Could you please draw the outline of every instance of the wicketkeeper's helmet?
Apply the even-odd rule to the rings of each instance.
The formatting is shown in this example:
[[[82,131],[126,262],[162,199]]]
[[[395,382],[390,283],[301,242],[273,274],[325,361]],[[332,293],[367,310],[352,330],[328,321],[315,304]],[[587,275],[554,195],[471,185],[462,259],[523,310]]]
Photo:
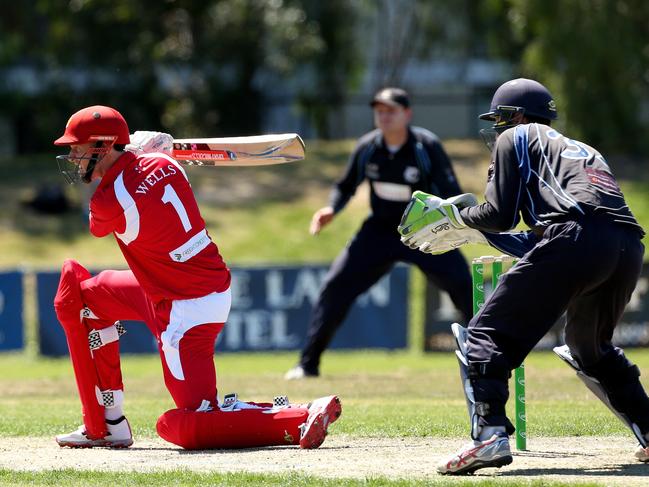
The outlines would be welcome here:
[[[499,133],[517,124],[511,121],[517,113],[521,113],[528,117],[550,121],[557,119],[557,112],[555,103],[551,94],[545,86],[534,80],[523,78],[518,78],[502,84],[495,92],[491,102],[490,111],[479,116],[480,119],[494,121],[492,128]]]

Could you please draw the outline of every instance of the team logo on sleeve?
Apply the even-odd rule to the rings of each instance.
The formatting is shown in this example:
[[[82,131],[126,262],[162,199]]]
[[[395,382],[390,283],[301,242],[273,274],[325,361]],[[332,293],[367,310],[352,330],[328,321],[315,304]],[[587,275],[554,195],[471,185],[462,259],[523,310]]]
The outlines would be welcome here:
[[[420,179],[420,172],[418,168],[413,166],[409,166],[405,168],[403,176],[405,181],[412,184],[418,182]]]
[[[591,184],[603,190],[611,192],[619,196],[623,195],[613,175],[610,173],[604,170],[587,167],[585,170]]]

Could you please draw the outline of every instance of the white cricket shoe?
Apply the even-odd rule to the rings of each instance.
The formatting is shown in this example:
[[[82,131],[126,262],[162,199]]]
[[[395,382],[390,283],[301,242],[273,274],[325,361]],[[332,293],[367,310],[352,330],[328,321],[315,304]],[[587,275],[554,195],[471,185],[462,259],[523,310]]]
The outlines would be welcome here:
[[[133,444],[132,433],[127,419],[123,416],[117,420],[113,421],[106,420],[108,433],[104,438],[98,439],[92,439],[87,436],[83,425],[76,430],[70,433],[56,436],[55,440],[60,447],[81,448],[107,447],[110,448],[127,448]]]
[[[327,396],[315,400],[308,406],[309,414],[306,422],[300,425],[301,434],[300,437],[300,448],[309,449],[314,449],[319,447],[323,442],[327,434],[328,426],[340,417],[342,410],[341,402],[337,396]]]
[[[639,445],[634,455],[637,460],[643,462],[649,462],[649,447],[643,447]]]
[[[286,380],[301,380],[307,378],[318,377],[318,373],[305,370],[301,365],[296,365],[296,366],[287,371],[283,378]]]
[[[489,439],[485,441],[474,441],[466,445],[457,453],[444,463],[439,465],[437,469],[440,474],[459,475],[470,474],[481,468],[494,467],[500,467],[512,463],[512,457],[508,438],[505,433],[496,433]]]

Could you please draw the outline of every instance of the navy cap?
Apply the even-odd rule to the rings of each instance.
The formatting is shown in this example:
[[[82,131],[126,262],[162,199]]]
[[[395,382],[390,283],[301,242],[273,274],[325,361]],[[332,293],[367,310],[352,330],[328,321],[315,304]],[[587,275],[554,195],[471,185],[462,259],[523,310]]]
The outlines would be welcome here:
[[[373,108],[378,103],[379,103],[391,106],[401,106],[407,109],[410,105],[408,93],[401,88],[389,87],[378,90],[370,104]]]
[[[522,78],[512,80],[508,81],[500,86],[495,92],[491,102],[490,112],[482,114],[478,118],[485,120],[495,120],[495,115],[498,107],[510,107],[521,108],[524,114],[549,120],[553,120],[557,119],[557,114],[556,105],[550,92],[545,86],[538,82],[530,79]]]

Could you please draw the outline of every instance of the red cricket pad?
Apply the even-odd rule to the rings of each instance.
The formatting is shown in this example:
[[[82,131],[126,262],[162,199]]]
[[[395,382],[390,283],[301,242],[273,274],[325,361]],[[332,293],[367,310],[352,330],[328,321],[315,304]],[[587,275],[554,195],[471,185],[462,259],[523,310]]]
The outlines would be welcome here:
[[[82,407],[83,420],[87,436],[92,439],[104,438],[107,433],[104,415],[104,407],[98,403],[95,389],[99,383],[95,366],[88,343],[88,331],[82,321],[80,313],[84,306],[81,296],[80,287],[81,282],[91,277],[90,273],[75,260],[66,260],[63,265],[58,289],[54,301],[54,307],[59,321],[65,331]]]
[[[299,426],[307,420],[309,410],[304,407],[289,407],[273,413],[263,412],[269,409],[248,409],[224,412],[219,410],[200,412],[183,409],[172,409],[160,416],[157,422],[157,432],[164,440],[190,450],[197,449],[219,449],[242,448],[281,445],[299,445],[300,435]]]

